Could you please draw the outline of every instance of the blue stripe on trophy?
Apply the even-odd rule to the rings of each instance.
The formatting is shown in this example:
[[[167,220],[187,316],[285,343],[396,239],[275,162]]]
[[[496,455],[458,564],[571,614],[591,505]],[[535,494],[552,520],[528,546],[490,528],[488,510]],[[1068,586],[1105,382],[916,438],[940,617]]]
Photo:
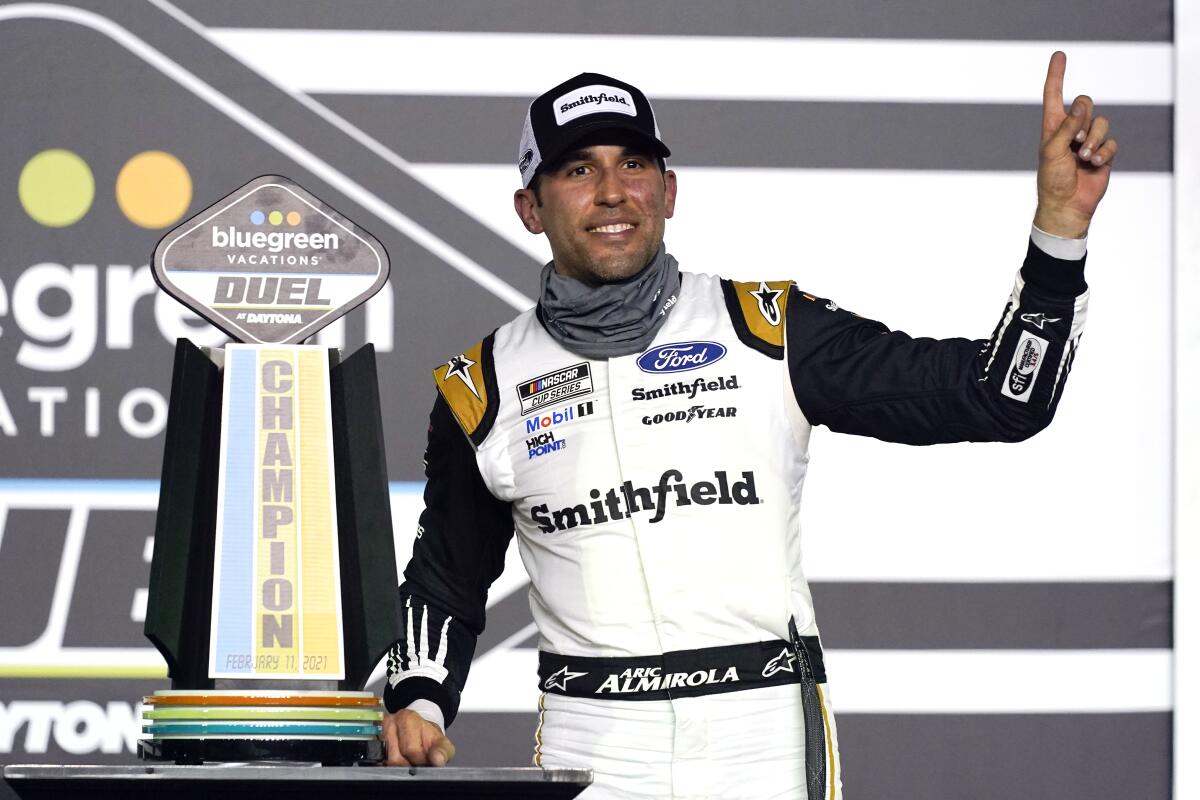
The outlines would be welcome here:
[[[226,368],[231,370],[227,403],[226,457],[224,465],[224,510],[221,542],[220,591],[215,666],[217,672],[252,672],[253,643],[252,639],[254,602],[252,598],[255,531],[253,510],[255,444],[257,435],[256,416],[256,388],[257,352],[251,349],[230,348],[231,358]]]

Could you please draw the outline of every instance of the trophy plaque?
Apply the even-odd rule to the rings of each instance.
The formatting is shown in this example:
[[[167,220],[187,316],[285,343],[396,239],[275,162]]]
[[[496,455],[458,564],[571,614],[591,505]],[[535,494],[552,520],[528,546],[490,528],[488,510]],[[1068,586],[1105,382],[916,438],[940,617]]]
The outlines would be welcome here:
[[[146,697],[140,753],[143,758],[194,764],[209,761],[313,761],[343,765],[378,757],[382,700],[362,690],[375,666],[399,633],[397,582],[374,350],[370,343],[344,359],[337,350],[302,342],[376,293],[389,278],[387,251],[376,238],[286,177],[261,175],[166,234],[153,252],[152,273],[161,288],[234,339],[222,349],[205,350],[182,338],[176,345],[145,630],[167,663],[172,688]]]

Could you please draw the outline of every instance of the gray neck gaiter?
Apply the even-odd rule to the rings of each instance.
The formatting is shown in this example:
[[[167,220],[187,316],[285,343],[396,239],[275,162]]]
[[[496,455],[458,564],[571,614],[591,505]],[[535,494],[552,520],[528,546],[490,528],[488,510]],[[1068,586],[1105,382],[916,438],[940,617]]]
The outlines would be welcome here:
[[[635,275],[622,281],[591,286],[558,273],[551,262],[544,266],[541,276],[540,317],[547,332],[568,350],[589,358],[608,358],[628,355],[645,349],[665,321],[678,296],[681,283],[677,260],[661,245],[650,263]]]

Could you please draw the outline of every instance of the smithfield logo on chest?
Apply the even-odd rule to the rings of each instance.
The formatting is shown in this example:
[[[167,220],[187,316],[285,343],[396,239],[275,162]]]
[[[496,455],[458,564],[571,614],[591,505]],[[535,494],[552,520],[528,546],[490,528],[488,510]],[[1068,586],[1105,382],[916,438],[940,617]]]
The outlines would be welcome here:
[[[530,508],[530,520],[544,533],[550,534],[584,526],[598,525],[628,519],[635,513],[654,512],[648,521],[651,525],[662,522],[671,507],[722,505],[760,505],[763,501],[757,494],[754,471],[741,471],[741,481],[731,481],[727,470],[713,472],[714,481],[687,482],[679,469],[667,469],[654,486],[636,486],[630,480],[604,491],[598,488],[589,490],[590,500],[553,510],[545,503]]]
[[[643,354],[637,360],[637,365],[641,371],[649,373],[669,373],[693,370],[713,364],[723,358],[727,351],[725,346],[716,342],[700,341],[693,341],[658,346]]]
[[[591,393],[593,388],[590,366],[586,361],[524,381],[517,385],[516,389],[519,397],[523,416],[533,413],[549,405]]]

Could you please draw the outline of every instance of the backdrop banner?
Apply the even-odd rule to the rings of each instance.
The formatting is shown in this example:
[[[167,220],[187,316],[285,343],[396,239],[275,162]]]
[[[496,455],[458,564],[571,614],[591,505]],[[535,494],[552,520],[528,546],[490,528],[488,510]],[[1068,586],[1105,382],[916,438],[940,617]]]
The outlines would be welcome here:
[[[573,3],[436,4],[74,0],[48,4],[0,3],[0,428],[0,762],[133,763],[142,694],[168,687],[165,663],[143,633],[175,340],[220,348],[229,337],[157,288],[150,261],[162,236],[254,176],[284,174],[379,237],[397,271],[369,302],[322,328],[314,343],[351,353],[374,344],[398,569],[407,563],[422,504],[424,443],[434,394],[428,371],[533,303],[548,250],[512,213],[521,122],[533,96],[578,72],[601,70],[641,87],[653,101],[680,193],[665,241],[683,269],[745,281],[783,280],[916,336],[988,338],[1025,252],[1034,206],[1042,80],[1053,49],[1068,53],[1065,94],[1090,93],[1123,145],[1110,190],[1090,232],[1088,333],[1052,427],[1024,444],[912,448],[814,431],[803,513],[805,564],[820,621],[849,797],[972,797],[1168,797],[1171,773],[1173,340],[1172,253],[1174,54],[1171,0],[1105,6],[1016,0],[1015,4],[755,3],[614,0],[582,13]],[[461,765],[528,765],[539,694],[527,578],[514,548],[489,596],[488,618],[452,734]],[[228,305],[246,304],[249,285],[227,283]],[[305,286],[316,308],[334,285]],[[209,249],[239,240],[224,224]],[[382,692],[382,665],[365,688]]]

